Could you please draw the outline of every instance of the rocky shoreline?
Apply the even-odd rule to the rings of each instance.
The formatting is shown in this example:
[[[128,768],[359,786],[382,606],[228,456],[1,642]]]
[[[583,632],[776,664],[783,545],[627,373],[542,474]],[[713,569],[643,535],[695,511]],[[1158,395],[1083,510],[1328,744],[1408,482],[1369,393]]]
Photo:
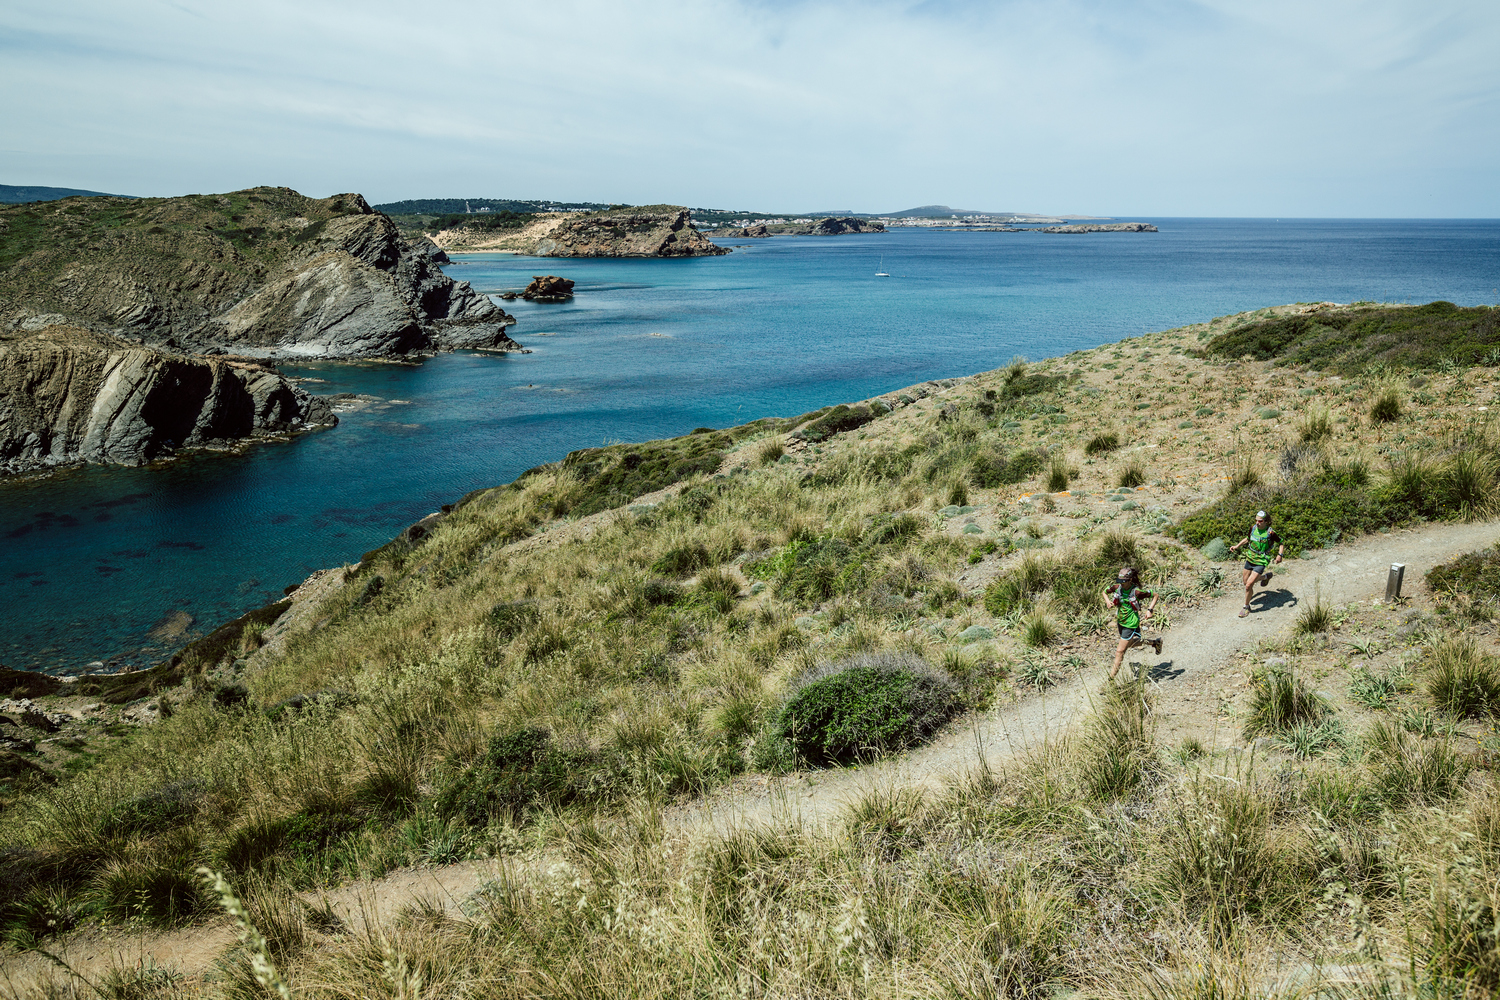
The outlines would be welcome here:
[[[335,426],[339,421],[328,401],[292,383],[264,361],[246,357],[207,357],[170,353],[73,326],[53,325],[27,336],[0,340],[0,474],[11,475],[83,463],[138,465],[186,450],[227,450],[258,440],[285,440],[307,431]]]

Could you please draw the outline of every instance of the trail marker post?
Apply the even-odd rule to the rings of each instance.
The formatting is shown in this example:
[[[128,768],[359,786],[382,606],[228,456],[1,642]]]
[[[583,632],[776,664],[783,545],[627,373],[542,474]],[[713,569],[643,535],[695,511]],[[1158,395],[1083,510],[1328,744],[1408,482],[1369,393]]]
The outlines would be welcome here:
[[[1386,603],[1397,601],[1400,599],[1405,566],[1400,563],[1393,563],[1389,569],[1385,598]]]

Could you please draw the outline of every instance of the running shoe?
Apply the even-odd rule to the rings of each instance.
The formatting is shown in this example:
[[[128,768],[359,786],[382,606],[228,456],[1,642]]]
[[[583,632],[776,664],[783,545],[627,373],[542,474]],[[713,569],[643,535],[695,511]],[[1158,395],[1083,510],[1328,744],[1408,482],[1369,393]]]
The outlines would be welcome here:
[[[1262,587],[1267,587],[1274,574],[1268,571],[1262,574],[1261,573],[1260,582]]]
[[[1163,646],[1163,638],[1161,637],[1150,640],[1150,644],[1153,648],[1156,655],[1161,655]]]
[[[1239,613],[1240,618],[1247,617],[1250,613],[1250,607],[1246,604]]]

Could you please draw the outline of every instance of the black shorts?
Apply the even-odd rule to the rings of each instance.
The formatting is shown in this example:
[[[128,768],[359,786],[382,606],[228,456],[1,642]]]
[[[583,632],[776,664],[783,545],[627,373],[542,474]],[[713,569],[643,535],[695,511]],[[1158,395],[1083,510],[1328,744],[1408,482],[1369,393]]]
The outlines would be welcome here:
[[[1265,565],[1257,565],[1246,561],[1244,565],[1245,570],[1253,572],[1258,575],[1266,573],[1269,569],[1269,564]]]
[[[1119,635],[1122,640],[1136,640],[1141,639],[1142,635],[1140,628],[1126,628],[1122,626],[1118,628]]]

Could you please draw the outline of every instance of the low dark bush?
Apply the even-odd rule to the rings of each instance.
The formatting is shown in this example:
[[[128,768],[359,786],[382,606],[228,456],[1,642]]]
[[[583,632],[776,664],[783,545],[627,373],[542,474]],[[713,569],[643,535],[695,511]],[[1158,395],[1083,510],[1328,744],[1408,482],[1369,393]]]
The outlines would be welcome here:
[[[837,434],[856,429],[875,419],[888,411],[883,404],[873,404],[837,405],[791,434],[794,439],[801,439],[816,443],[821,442]]]
[[[980,455],[970,465],[969,479],[979,488],[988,489],[1022,482],[1039,473],[1047,464],[1045,453],[1035,450],[1024,450],[1008,457],[1000,453]]]
[[[651,566],[651,571],[658,574],[677,577],[688,576],[703,567],[711,564],[712,560],[707,548],[701,542],[672,548]]]
[[[1500,543],[1494,547],[1465,554],[1447,563],[1435,566],[1425,575],[1428,588],[1434,595],[1466,594],[1477,600],[1500,600]]]
[[[1276,359],[1280,364],[1302,364],[1346,375],[1358,375],[1374,362],[1401,368],[1434,368],[1445,361],[1462,365],[1493,364],[1500,341],[1500,311],[1486,306],[1464,308],[1440,301],[1417,307],[1351,308],[1275,318],[1234,328],[1211,339],[1203,349],[1208,354],[1231,359],[1249,355],[1260,361]]]
[[[1152,568],[1151,561],[1130,536],[1111,532],[1092,547],[1079,546],[1062,558],[1042,559],[1029,553],[1018,566],[996,579],[985,592],[984,605],[992,615],[1005,616],[1027,610],[1043,592],[1050,589],[1064,609],[1079,611],[1094,611],[1102,609],[1102,591],[1112,583],[1121,565],[1133,565],[1144,578]]]
[[[575,451],[563,458],[562,467],[575,473],[581,481],[556,502],[562,509],[555,512],[581,516],[624,505],[639,496],[656,491],[696,475],[706,475],[717,471],[728,448],[754,424],[745,427],[630,445]]]
[[[526,728],[495,735],[479,763],[451,777],[432,802],[438,814],[480,828],[496,817],[520,818],[532,810],[562,807],[578,801],[598,798],[605,789],[597,779],[598,755],[584,747],[567,747],[560,745],[546,728]]]
[[[187,823],[194,818],[205,793],[205,787],[201,781],[190,779],[165,785],[119,804],[107,814],[100,826],[100,831],[104,836],[121,837],[136,834],[151,834]]]
[[[804,680],[777,712],[767,738],[788,743],[801,758],[813,764],[843,763],[879,753],[897,751],[925,741],[961,707],[954,683],[911,654],[866,654],[826,666]]]
[[[231,836],[224,850],[223,863],[232,870],[242,872],[278,867],[290,859],[314,859],[325,853],[339,841],[361,829],[366,819],[343,809],[307,807],[282,818],[256,820],[237,831]]]
[[[501,641],[508,641],[540,622],[540,612],[533,601],[523,601],[498,602],[489,613],[490,624]]]
[[[642,586],[641,595],[646,604],[653,607],[673,604],[682,599],[683,593],[681,587],[669,580],[653,578],[646,581]]]
[[[1177,526],[1181,539],[1197,548],[1217,537],[1237,540],[1246,536],[1259,509],[1271,511],[1274,528],[1285,541],[1288,556],[1296,557],[1306,548],[1318,548],[1334,543],[1342,536],[1364,534],[1392,522],[1391,510],[1372,491],[1356,486],[1348,469],[1325,469],[1304,480],[1270,486],[1247,486],[1183,518]]]

